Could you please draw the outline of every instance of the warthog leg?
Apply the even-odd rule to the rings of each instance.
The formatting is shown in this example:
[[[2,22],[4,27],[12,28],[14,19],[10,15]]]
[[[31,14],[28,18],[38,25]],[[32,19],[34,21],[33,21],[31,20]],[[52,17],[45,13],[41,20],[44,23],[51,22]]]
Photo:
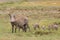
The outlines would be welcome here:
[[[15,29],[15,33],[16,33],[17,27],[16,25]]]
[[[12,34],[14,31],[14,22],[11,22],[12,28]]]
[[[15,28],[15,32],[16,32],[18,24],[17,26],[16,22],[11,22],[12,28],[12,32],[13,34]],[[15,27],[14,28],[14,26],[15,26]]]
[[[24,24],[23,27],[23,31],[26,32],[27,30],[27,24]]]
[[[26,24],[26,25],[30,32],[30,28],[28,24]]]

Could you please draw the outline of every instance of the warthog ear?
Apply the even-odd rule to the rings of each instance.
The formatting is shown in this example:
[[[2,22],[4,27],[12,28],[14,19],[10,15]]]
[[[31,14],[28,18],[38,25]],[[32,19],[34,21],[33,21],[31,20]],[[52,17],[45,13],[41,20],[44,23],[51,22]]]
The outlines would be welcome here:
[[[11,16],[11,14],[7,14],[10,16]]]

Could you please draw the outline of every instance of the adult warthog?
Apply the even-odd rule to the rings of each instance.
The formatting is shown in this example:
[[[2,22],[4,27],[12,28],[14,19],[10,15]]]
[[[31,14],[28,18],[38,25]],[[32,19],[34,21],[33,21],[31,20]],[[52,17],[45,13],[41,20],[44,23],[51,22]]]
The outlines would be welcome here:
[[[23,15],[19,15],[9,14],[10,18],[10,20],[12,27],[12,32],[13,34],[15,28],[15,33],[18,27],[19,31],[20,31],[21,28],[24,32],[26,32],[28,27],[30,31],[30,29],[28,23],[28,18],[27,17]]]

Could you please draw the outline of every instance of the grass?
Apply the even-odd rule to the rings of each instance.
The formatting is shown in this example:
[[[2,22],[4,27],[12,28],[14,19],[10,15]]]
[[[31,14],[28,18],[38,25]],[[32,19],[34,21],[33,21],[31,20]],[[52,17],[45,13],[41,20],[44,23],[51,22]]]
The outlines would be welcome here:
[[[35,32],[33,29],[32,25],[37,22],[39,22],[40,27],[41,26],[44,25],[48,26],[50,24],[54,22],[60,22],[60,19],[59,18],[55,19],[57,18],[52,19],[54,18],[49,19],[51,18],[43,18],[39,21],[38,17],[37,19],[33,19],[29,17],[29,24],[31,31],[32,32],[26,32],[26,33],[21,30],[19,33],[17,30],[17,33],[11,33],[11,25],[10,24],[8,15],[4,14],[5,15],[0,15],[0,40],[60,40],[60,26],[58,31],[51,31],[54,33],[44,34],[43,35],[37,34],[37,35],[33,32]],[[41,30],[41,34],[43,32],[45,32]],[[32,16],[34,16],[33,14]],[[38,15],[38,14],[37,13],[37,15]],[[37,31],[38,33],[38,30]]]
[[[11,8],[14,7],[12,8],[23,9],[38,9],[48,7],[56,7],[54,8],[58,7],[58,9],[60,5],[60,1],[39,1],[35,2],[12,2],[0,3],[0,10],[4,10],[5,9],[6,11],[6,8]]]
[[[19,3],[0,3],[0,8],[1,10],[6,10],[6,8],[11,8],[12,6],[13,8],[17,8],[17,9],[39,9],[39,10],[31,10],[31,12],[29,12],[30,10],[27,11],[27,12],[24,11],[23,10],[20,10],[20,11],[18,10],[20,12],[20,11],[23,11],[22,13],[25,13],[26,16],[28,16],[29,19],[29,26],[30,26],[31,32],[26,32],[26,33],[21,30],[20,32],[17,31],[17,33],[11,33],[11,26],[9,21],[9,16],[7,14],[0,14],[0,40],[60,40],[60,27],[59,28],[58,31],[52,31],[54,33],[44,34],[44,32],[50,32],[46,30],[46,31],[43,31],[43,30],[36,30],[36,31],[34,31],[33,26],[32,25],[35,23],[36,23],[36,22],[39,23],[40,27],[43,25],[45,25],[47,28],[49,24],[52,24],[52,23],[57,22],[57,23],[60,23],[60,13],[56,13],[59,12],[58,10],[60,10],[59,8],[60,8],[60,4],[59,3],[60,3],[60,1],[45,1],[45,2],[23,2],[23,3],[21,3],[19,2]],[[41,33],[43,33],[43,35],[40,35],[40,34],[35,34],[35,32],[37,31],[37,32],[40,32],[41,31]],[[52,9],[53,13],[51,12]],[[4,13],[6,13],[3,11]],[[46,11],[48,11],[47,13]],[[56,10],[56,11],[53,10]],[[54,13],[54,12],[56,12]],[[11,11],[11,10],[10,11]],[[16,12],[16,11],[15,11]],[[27,14],[26,13],[27,13]]]

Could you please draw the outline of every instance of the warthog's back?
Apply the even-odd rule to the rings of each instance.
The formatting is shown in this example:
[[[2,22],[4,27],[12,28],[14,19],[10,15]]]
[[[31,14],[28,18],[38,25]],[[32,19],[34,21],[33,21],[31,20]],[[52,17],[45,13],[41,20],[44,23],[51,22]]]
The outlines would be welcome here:
[[[16,21],[18,23],[20,24],[18,25],[25,25],[23,24],[28,23],[28,18],[26,16],[22,15],[15,15]]]

